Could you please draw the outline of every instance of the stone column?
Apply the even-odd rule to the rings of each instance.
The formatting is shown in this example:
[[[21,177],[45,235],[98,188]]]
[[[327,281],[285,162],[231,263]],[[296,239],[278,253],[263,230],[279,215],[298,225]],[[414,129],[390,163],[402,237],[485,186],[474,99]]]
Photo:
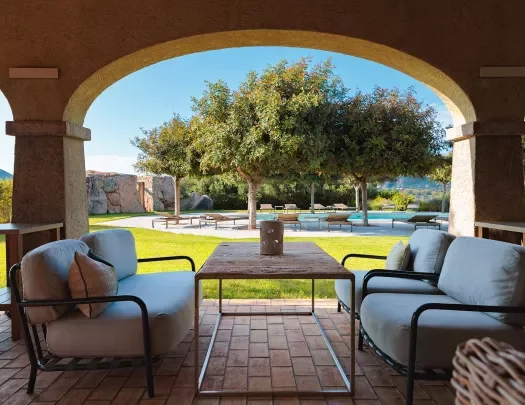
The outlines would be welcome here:
[[[16,136],[13,196],[13,206],[12,221],[16,223],[40,223],[63,222],[62,238],[77,238],[88,231],[87,197],[85,175],[84,142],[91,139],[90,130],[66,121],[11,121],[6,123],[6,134]]]
[[[488,221],[492,220],[513,221],[525,221],[525,196],[523,166],[523,155],[521,145],[521,135],[525,133],[525,124],[522,120],[517,122],[472,122],[448,130],[448,138],[454,140],[451,192],[450,223],[449,231],[459,236],[474,236],[474,221]],[[511,236],[499,235],[491,235],[496,239],[506,240]]]

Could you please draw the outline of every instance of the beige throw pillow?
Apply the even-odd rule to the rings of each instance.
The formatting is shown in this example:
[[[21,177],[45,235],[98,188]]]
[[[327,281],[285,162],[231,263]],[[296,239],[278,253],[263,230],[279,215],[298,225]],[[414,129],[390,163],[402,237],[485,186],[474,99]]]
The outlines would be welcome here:
[[[411,252],[409,244],[405,245],[400,240],[391,250],[388,255],[386,260],[385,269],[392,270],[406,270],[408,266],[410,260],[410,256]]]
[[[106,296],[113,296],[117,294],[118,288],[118,282],[116,276],[115,269],[106,263],[96,261],[84,254],[76,252],[74,259],[68,274],[68,284],[72,298],[77,299],[82,298]],[[111,303],[96,303],[92,304],[79,304],[78,307],[81,312],[90,318],[95,318],[108,307]]]

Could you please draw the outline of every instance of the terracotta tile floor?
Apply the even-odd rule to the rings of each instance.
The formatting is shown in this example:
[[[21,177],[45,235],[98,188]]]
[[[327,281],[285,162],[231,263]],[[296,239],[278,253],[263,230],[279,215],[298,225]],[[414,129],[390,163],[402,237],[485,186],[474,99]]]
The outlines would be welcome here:
[[[0,404],[21,405],[75,405],[144,404],[153,405],[384,405],[404,404],[405,379],[366,350],[362,352],[356,351],[356,369],[355,394],[353,398],[327,399],[300,398],[248,399],[194,399],[192,386],[193,370],[193,332],[189,333],[176,349],[155,366],[155,398],[148,400],[145,390],[144,370],[140,368],[66,372],[45,372],[38,375],[35,393],[31,396],[25,393],[29,362],[22,342],[15,343],[10,340],[10,323],[6,315],[0,315]],[[287,316],[285,310],[295,310],[297,306],[310,305],[310,300],[223,300],[224,311],[251,311],[253,316],[223,317],[203,386],[207,389],[244,389],[260,391],[274,389],[317,389],[321,387],[340,387],[343,383],[312,318],[307,316]],[[350,362],[349,314],[336,313],[336,300],[317,300],[316,312],[345,370],[349,370]],[[449,382],[416,382],[414,403],[418,405],[452,405],[455,400]],[[216,300],[205,300],[201,308],[200,349],[205,351],[209,347],[213,325],[218,309]],[[264,316],[265,311],[275,311],[278,307],[283,311],[283,316]],[[206,353],[202,350],[200,360],[201,366]]]

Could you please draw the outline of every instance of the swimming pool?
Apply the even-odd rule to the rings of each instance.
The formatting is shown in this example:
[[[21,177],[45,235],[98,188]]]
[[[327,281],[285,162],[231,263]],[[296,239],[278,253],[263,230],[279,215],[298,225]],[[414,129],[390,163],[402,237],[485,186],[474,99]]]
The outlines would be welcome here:
[[[427,212],[391,212],[373,211],[369,211],[368,216],[369,220],[385,220],[400,219],[409,218],[416,214],[431,214],[438,215],[441,213]],[[328,213],[317,213],[313,214],[309,213],[300,213],[299,220],[311,219],[326,218],[328,215]],[[257,213],[257,220],[269,220],[277,218],[277,214],[271,213]],[[362,212],[353,212],[349,214],[350,219],[362,219]],[[341,212],[336,213],[341,215]]]

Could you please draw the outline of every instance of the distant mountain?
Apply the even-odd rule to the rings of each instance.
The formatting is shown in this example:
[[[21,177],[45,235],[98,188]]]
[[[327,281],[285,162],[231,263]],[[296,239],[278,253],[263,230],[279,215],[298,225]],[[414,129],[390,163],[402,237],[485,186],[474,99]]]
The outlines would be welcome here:
[[[12,174],[9,173],[1,169],[0,170],[0,180],[8,179],[12,179],[13,178]]]
[[[384,183],[380,185],[380,188],[393,189],[408,189],[412,190],[416,189],[423,190],[441,190],[442,186],[438,183],[431,181],[426,178],[422,178],[404,177],[402,176],[393,181],[389,181]]]

